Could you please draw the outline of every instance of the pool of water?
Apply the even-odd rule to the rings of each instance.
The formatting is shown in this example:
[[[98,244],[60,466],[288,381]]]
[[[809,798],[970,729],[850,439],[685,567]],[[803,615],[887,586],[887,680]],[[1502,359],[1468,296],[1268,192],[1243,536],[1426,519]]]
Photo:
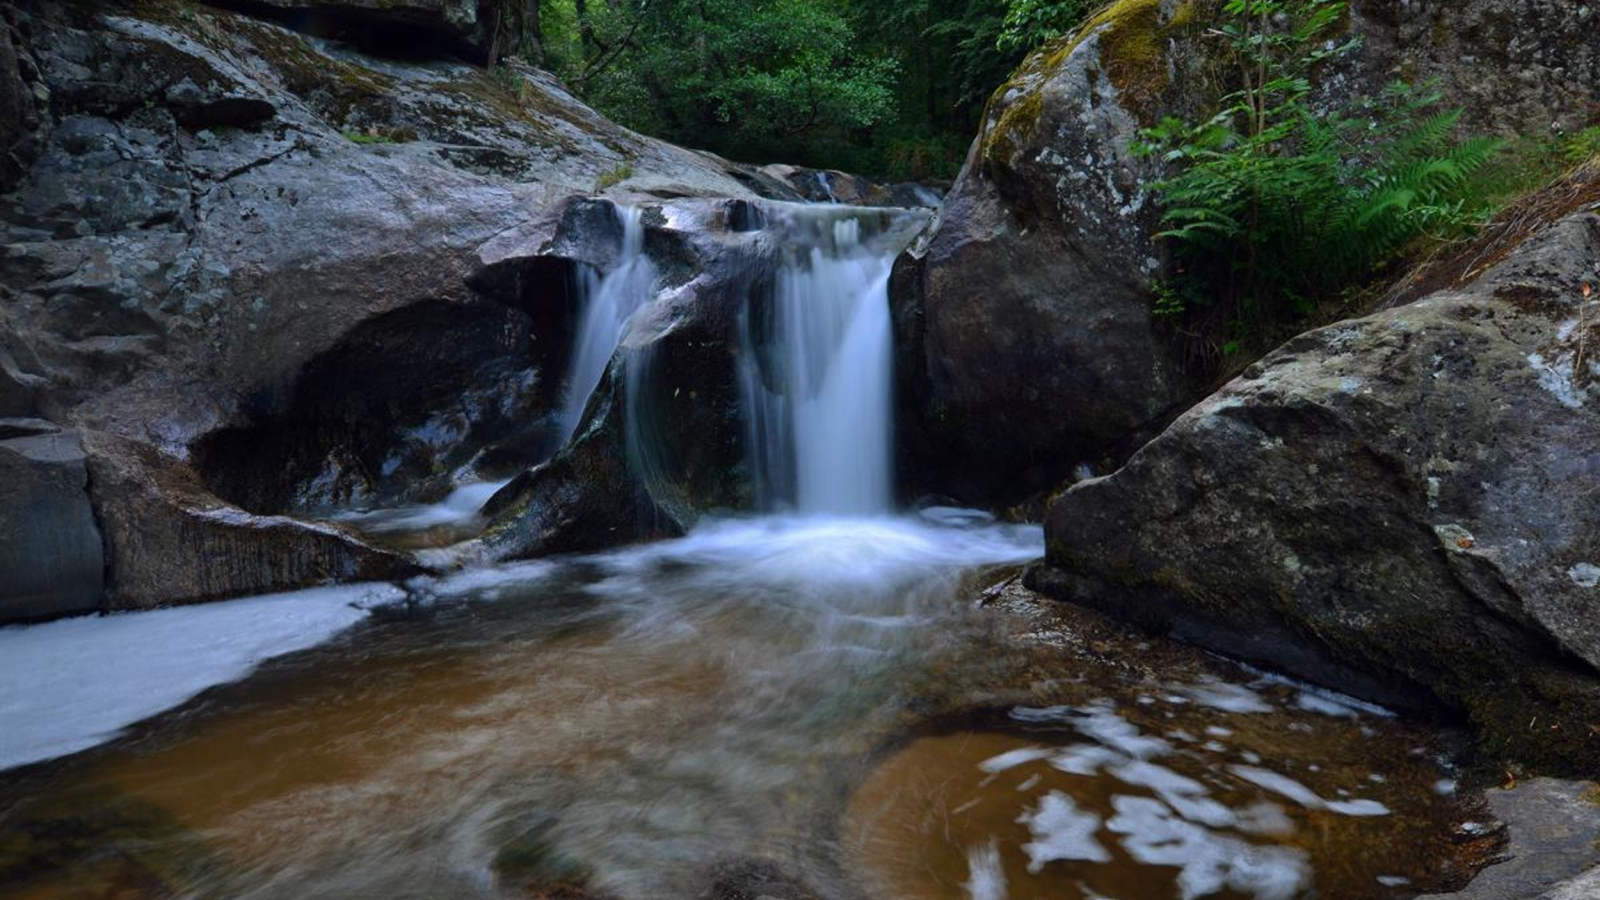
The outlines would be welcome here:
[[[386,606],[318,646],[268,661],[240,682],[214,688],[94,749],[0,774],[0,895],[26,897],[341,898],[605,897],[620,900],[753,896],[788,898],[1184,898],[1401,897],[1460,876],[1457,850],[1471,813],[1452,798],[1432,735],[1379,711],[1109,628],[1092,640],[1061,626],[1048,612],[973,601],[1043,551],[1040,530],[947,511],[911,518],[776,518],[710,522],[686,537],[590,556],[478,571],[409,586],[409,602]]]

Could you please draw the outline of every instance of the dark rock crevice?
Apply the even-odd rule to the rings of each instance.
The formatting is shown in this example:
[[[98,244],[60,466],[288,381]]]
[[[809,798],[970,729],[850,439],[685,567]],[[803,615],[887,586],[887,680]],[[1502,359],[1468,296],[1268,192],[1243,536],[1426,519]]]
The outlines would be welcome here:
[[[493,454],[501,470],[537,462],[547,412],[557,403],[562,368],[536,354],[533,323],[527,315],[497,304],[424,301],[369,320],[307,365],[285,397],[266,391],[245,400],[251,424],[212,433],[194,447],[195,466],[219,496],[255,513],[274,514],[434,500],[448,492],[452,474],[473,465],[480,454]]]

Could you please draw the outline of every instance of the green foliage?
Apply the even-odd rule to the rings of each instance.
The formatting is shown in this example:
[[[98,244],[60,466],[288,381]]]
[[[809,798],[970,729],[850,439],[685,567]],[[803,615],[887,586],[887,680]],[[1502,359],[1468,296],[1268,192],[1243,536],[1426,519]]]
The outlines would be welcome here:
[[[1328,56],[1355,48],[1329,39],[1346,6],[1335,0],[1227,0],[1222,33],[1232,48],[1241,87],[1223,99],[1221,111],[1196,125],[1170,119],[1148,132],[1141,153],[1159,154],[1177,173],[1156,185],[1177,274],[1158,291],[1157,312],[1183,317],[1224,355],[1278,322],[1306,315],[1375,272],[1420,235],[1449,240],[1485,222],[1493,206],[1475,179],[1504,147],[1498,140],[1455,138],[1460,111],[1439,109],[1440,96],[1398,83],[1371,100],[1327,107],[1314,101],[1310,71]]]
[[[895,61],[860,53],[849,21],[835,4],[795,0],[619,0],[615,3],[547,4],[546,46],[549,59],[573,87],[603,110],[638,129],[684,143],[738,155],[773,153],[822,133],[866,129],[892,116]]]
[[[1592,162],[1600,161],[1600,125],[1586,128],[1561,141],[1564,156],[1569,164],[1576,165]]]
[[[1094,0],[1005,0],[1006,11],[1001,32],[995,44],[1001,49],[1030,49],[1060,37],[1085,20],[1098,4]]]
[[[630,161],[624,161],[604,171],[598,176],[595,187],[596,192],[603,192],[632,177],[635,173],[634,167]]]
[[[779,161],[900,178],[949,178],[958,170],[987,98],[1021,60],[1022,49],[996,49],[1006,13],[1002,0],[543,0],[540,13],[542,65],[556,72],[574,91],[608,115],[635,129],[746,161]]]

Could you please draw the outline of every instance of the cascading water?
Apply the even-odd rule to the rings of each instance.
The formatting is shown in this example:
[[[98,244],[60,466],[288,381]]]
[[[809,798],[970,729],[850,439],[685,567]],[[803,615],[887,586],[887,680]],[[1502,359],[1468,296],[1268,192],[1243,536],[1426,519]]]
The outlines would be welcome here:
[[[746,315],[743,380],[750,447],[762,497],[769,506],[788,505],[805,514],[881,514],[891,510],[892,340],[887,287],[896,248],[871,247],[863,239],[861,218],[836,211],[793,211],[787,221],[789,251],[777,273],[768,316]]]
[[[617,265],[603,275],[586,268],[580,276],[578,286],[581,320],[576,334],[551,453],[566,445],[579,427],[589,400],[602,379],[632,317],[650,298],[657,271],[644,252],[643,210],[637,207],[614,207],[621,229],[621,244]],[[445,530],[458,540],[468,535],[473,525],[482,525],[481,508],[508,480],[465,482],[439,503],[388,508],[351,510],[334,514],[331,518],[354,525],[373,535],[405,534],[433,529]]]
[[[632,317],[651,297],[657,271],[644,251],[643,209],[636,207],[617,206],[616,211],[622,230],[622,243],[618,264],[602,276],[587,270],[580,280],[579,290],[582,301],[582,319],[577,332],[554,446],[559,448],[569,440],[579,427],[590,397],[600,382]]]

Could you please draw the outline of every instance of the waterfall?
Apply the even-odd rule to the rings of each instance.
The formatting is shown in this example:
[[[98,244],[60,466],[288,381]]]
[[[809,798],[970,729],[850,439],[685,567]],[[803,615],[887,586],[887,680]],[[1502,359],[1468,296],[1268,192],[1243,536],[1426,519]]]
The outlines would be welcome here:
[[[602,276],[588,270],[580,277],[579,288],[582,310],[567,376],[555,447],[563,447],[579,427],[590,397],[602,379],[632,317],[651,297],[657,271],[644,251],[643,212],[642,208],[618,206],[616,212],[622,228],[622,245],[617,265]]]
[[[787,225],[787,253],[778,270],[767,316],[746,314],[742,373],[748,440],[760,496],[768,506],[791,505],[801,513],[872,514],[889,512],[892,500],[891,429],[892,336],[887,286],[895,253],[863,242],[861,219],[847,212],[799,212],[773,226]]]

